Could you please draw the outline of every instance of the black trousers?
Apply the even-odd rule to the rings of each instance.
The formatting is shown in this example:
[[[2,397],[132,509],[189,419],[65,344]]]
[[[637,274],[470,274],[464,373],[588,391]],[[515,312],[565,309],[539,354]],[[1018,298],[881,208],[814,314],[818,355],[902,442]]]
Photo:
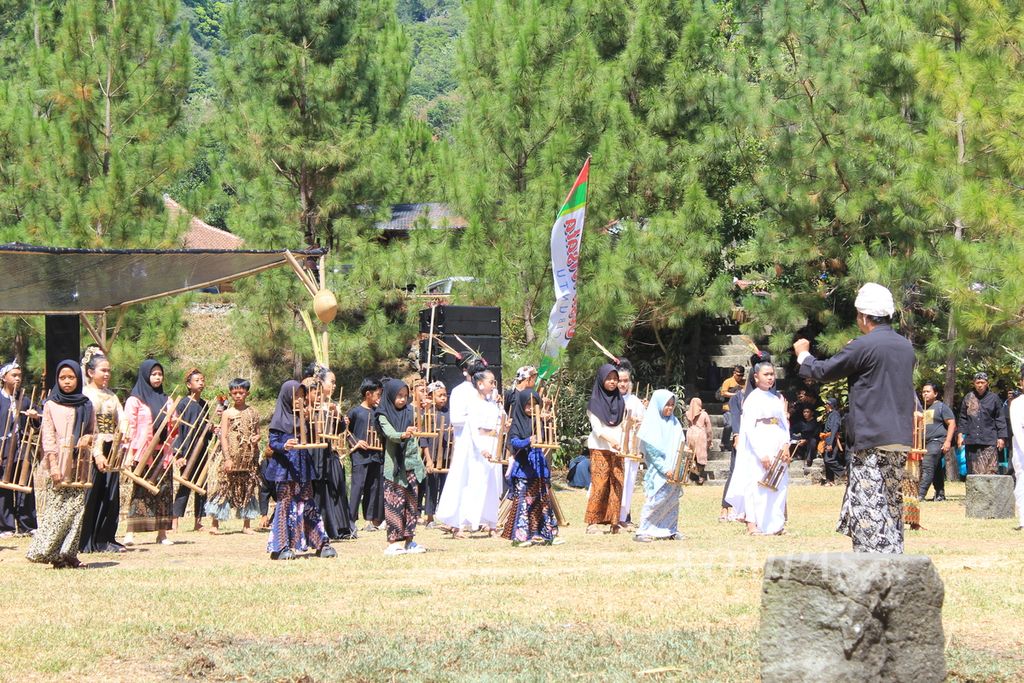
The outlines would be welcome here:
[[[266,477],[266,469],[270,461],[270,458],[264,458],[261,463],[259,470],[260,478],[259,501],[259,508],[261,516],[266,517],[269,515],[269,503],[271,498],[276,499],[276,483],[268,481]]]
[[[358,513],[361,506],[364,521],[379,521],[384,519],[383,472],[383,463],[369,462],[361,464],[353,463],[352,468],[352,484],[349,498],[350,510],[350,518],[354,524],[358,518]]]
[[[435,514],[440,495],[445,483],[447,475],[442,473],[436,473],[432,474],[427,474],[424,482],[422,482],[419,488],[420,492],[420,508],[427,516],[431,517]]]
[[[842,477],[846,471],[845,455],[835,446],[835,441],[830,449],[826,444],[823,458],[824,462],[825,476],[827,481],[831,482],[835,481],[836,477]]]
[[[17,532],[24,533],[36,530],[37,526],[35,498],[34,493],[25,493],[17,492],[6,489],[0,489],[0,532]]]
[[[813,462],[813,461],[817,456],[817,449],[818,437],[811,437],[806,440],[805,443],[798,448],[793,455],[793,460],[804,460],[809,467]]]
[[[921,466],[921,475],[919,489],[919,499],[924,500],[930,486],[934,486],[935,494],[944,496],[945,468],[940,465],[943,455],[941,449],[943,443],[942,439],[926,442],[926,454],[922,457]],[[953,453],[952,447],[949,454]]]
[[[734,470],[736,460],[737,452],[736,448],[730,448],[730,460],[729,473],[723,490],[722,503],[722,509],[731,509],[731,505],[726,502],[726,497]]]
[[[174,517],[180,518],[184,516],[190,494],[194,494],[194,518],[197,520],[205,516],[205,509],[206,497],[183,485],[179,485],[173,503],[173,513]]]

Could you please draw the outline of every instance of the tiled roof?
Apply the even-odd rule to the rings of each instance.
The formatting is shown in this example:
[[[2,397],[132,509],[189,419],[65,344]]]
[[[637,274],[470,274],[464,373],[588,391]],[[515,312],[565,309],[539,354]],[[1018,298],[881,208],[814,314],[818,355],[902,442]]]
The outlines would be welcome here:
[[[208,224],[193,215],[190,219],[188,229],[182,238],[181,247],[189,249],[219,249],[230,250],[239,249],[244,246],[244,240],[236,235]],[[186,210],[169,196],[164,194],[164,203],[169,215],[173,219],[183,214],[189,215]]]
[[[425,216],[431,229],[464,229],[468,223],[465,218],[455,214],[446,203],[411,203],[409,204],[397,204],[391,206],[391,216],[389,220],[380,221],[375,224],[376,229],[384,231],[396,231],[407,232],[417,227],[417,221],[421,216]]]

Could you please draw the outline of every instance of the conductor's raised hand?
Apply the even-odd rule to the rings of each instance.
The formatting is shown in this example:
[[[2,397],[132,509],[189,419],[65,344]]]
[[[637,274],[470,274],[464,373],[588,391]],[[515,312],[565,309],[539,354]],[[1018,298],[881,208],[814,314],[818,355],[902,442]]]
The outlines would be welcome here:
[[[798,356],[804,352],[810,352],[810,343],[808,339],[800,338],[794,342],[793,347],[794,353]]]

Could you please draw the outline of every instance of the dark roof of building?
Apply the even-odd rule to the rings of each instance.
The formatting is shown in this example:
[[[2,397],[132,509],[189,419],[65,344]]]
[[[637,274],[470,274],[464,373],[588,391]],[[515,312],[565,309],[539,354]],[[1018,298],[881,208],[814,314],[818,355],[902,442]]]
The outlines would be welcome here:
[[[466,219],[454,213],[446,203],[408,203],[392,205],[390,219],[377,222],[374,227],[379,230],[389,232],[408,232],[419,227],[418,221],[423,217],[431,229],[464,229],[469,224]]]

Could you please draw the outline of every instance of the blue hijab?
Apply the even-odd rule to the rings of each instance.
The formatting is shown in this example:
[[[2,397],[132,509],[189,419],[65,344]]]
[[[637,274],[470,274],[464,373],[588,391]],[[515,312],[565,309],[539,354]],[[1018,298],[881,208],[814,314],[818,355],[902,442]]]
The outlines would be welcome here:
[[[650,447],[666,455],[674,455],[682,439],[683,433],[682,425],[673,413],[670,417],[663,417],[662,412],[670,400],[674,401],[676,397],[672,392],[664,389],[654,391],[645,413],[638,435],[639,439]]]

